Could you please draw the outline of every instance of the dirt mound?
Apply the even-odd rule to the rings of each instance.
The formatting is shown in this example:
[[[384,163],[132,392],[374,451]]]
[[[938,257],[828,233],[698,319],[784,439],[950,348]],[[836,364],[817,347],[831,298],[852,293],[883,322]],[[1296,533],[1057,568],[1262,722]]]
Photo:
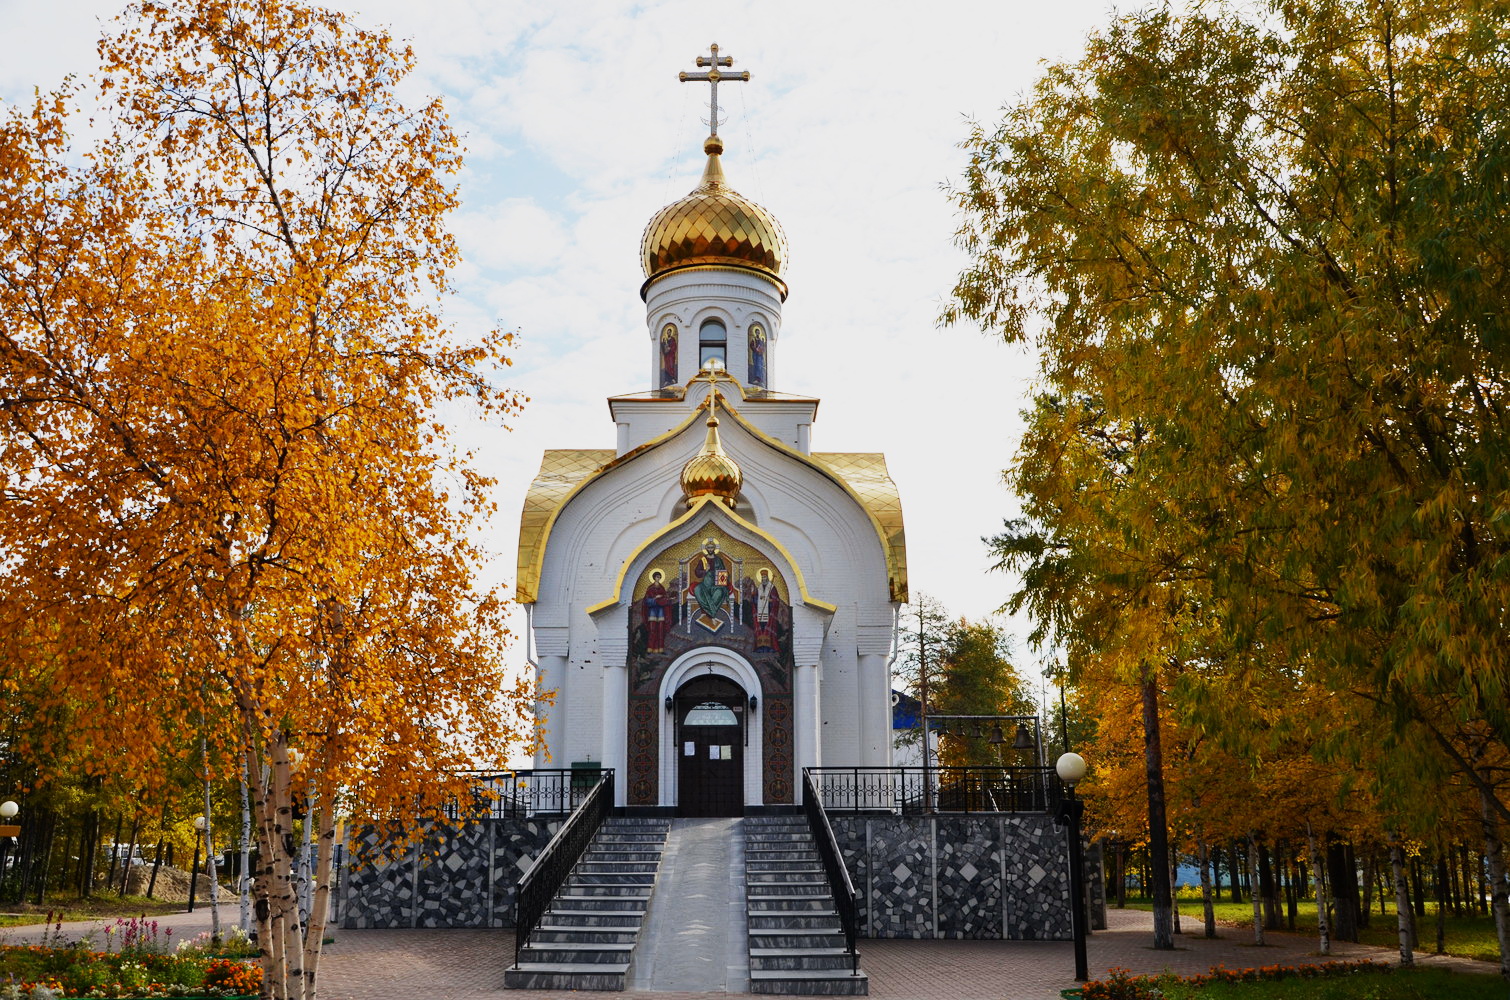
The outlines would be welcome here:
[[[179,868],[163,864],[159,868],[152,894],[153,898],[169,902],[188,902],[192,874]],[[127,895],[145,896],[152,877],[152,864],[132,866],[127,881]],[[201,871],[196,892],[198,900],[206,902],[209,898],[210,886],[208,876]],[[222,884],[222,900],[227,892],[232,891]],[[115,885],[120,885],[118,876]]]

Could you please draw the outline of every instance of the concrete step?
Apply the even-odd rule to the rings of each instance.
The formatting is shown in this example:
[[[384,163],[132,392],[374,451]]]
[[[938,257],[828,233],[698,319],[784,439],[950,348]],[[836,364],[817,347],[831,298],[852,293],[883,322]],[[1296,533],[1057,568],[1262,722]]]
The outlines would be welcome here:
[[[840,927],[832,925],[819,927],[758,931],[752,929],[749,933],[749,945],[751,949],[774,949],[845,948],[845,938]]]
[[[655,872],[577,872],[571,878],[571,885],[655,885]]]
[[[662,857],[659,850],[652,851],[640,849],[606,849],[594,848],[585,853],[578,863],[607,863],[620,862],[643,863],[658,863]]]
[[[628,961],[616,964],[600,963],[584,964],[562,963],[533,963],[517,965],[505,971],[505,988],[509,989],[621,991],[625,990],[625,981],[628,965]]]
[[[827,897],[832,895],[826,882],[814,882],[810,884],[792,883],[769,883],[747,884],[747,897],[751,899],[785,896],[815,895]]]
[[[794,859],[790,860],[753,860],[747,861],[746,869],[747,873],[756,874],[779,872],[812,872],[823,873],[823,866],[812,859]]]
[[[747,873],[747,885],[796,884],[826,884],[826,880],[821,869],[804,869],[802,870],[770,871],[756,871]]]
[[[787,897],[783,898],[751,900],[747,900],[747,914],[752,916],[788,913],[836,912],[831,897]]]
[[[797,911],[752,913],[747,915],[748,933],[753,936],[764,933],[816,930],[834,927],[837,920],[837,912],[830,910],[802,912]]]
[[[653,874],[658,870],[659,860],[636,860],[604,859],[602,860],[583,860],[578,862],[573,871],[577,874],[603,874],[610,873],[633,874]]]
[[[634,946],[634,942],[599,943],[576,945],[565,943],[543,943],[537,946],[533,941],[520,951],[520,964],[559,964],[592,965],[628,963],[630,954]]]
[[[585,927],[552,924],[537,926],[530,939],[532,947],[543,948],[559,945],[633,944],[639,932],[639,925],[627,927]]]
[[[573,879],[565,884],[560,892],[564,896],[635,896],[650,897],[652,885],[647,882],[579,882]]]
[[[751,971],[763,970],[825,970],[850,972],[853,959],[842,945],[836,948],[750,948]]]
[[[575,893],[556,893],[556,899],[551,900],[551,909],[635,909],[640,912],[645,912],[645,906],[649,904],[649,896],[591,896]]]
[[[868,976],[861,970],[856,976],[846,972],[839,974],[826,970],[750,970],[750,992],[761,994],[815,995],[868,995]]]
[[[593,927],[638,929],[645,914],[645,908],[602,909],[558,908],[554,906],[543,917],[544,922],[553,926],[589,928]]]

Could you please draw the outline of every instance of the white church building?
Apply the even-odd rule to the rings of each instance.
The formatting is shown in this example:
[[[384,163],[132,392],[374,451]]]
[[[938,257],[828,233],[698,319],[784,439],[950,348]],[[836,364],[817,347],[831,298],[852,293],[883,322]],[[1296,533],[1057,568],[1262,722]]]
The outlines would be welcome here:
[[[714,82],[713,133],[704,144],[707,165],[695,190],[653,215],[642,238],[647,358],[645,384],[608,400],[614,426],[602,439],[613,447],[547,450],[525,500],[520,527],[517,597],[527,608],[540,689],[554,694],[537,709],[546,747],[537,767],[590,763],[614,769],[616,806],[673,809],[680,815],[740,815],[751,809],[799,803],[804,766],[887,766],[893,753],[890,663],[900,606],[908,599],[902,506],[881,453],[817,453],[810,448],[819,399],[780,391],[786,238],[772,214],[733,191],[724,178],[716,119],[717,63],[712,73],[688,77]]]

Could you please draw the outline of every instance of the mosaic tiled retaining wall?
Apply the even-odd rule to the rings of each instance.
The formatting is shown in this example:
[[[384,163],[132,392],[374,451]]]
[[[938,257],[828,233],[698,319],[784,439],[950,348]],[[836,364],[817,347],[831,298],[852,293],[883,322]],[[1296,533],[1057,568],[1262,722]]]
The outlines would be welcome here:
[[[934,816],[848,815],[830,813],[829,817],[861,901],[865,922],[863,934],[875,938],[1070,939],[1071,933],[1065,830],[1054,826],[1052,817],[1039,814],[939,814]],[[1102,899],[1099,857],[1086,856],[1092,901]]]
[[[341,927],[353,928],[445,927],[450,928],[513,927],[515,884],[560,826],[561,816],[548,819],[485,819],[459,830],[435,830],[423,842],[395,856],[351,864],[343,874],[339,911]],[[371,829],[364,831],[353,854],[376,853],[377,836]]]

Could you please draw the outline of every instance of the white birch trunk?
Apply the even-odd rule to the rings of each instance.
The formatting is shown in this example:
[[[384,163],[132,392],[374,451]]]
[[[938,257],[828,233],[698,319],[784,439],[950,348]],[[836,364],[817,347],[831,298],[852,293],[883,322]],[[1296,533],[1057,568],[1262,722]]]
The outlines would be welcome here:
[[[334,855],[336,820],[334,801],[334,789],[327,784],[321,791],[320,800],[321,804],[318,841],[314,871],[315,888],[306,935],[304,966],[305,1000],[313,1000],[316,994],[317,973],[330,906],[332,859]],[[306,822],[313,828],[314,814],[310,813]]]
[[[301,922],[307,929],[310,919],[310,907],[313,888],[312,855],[312,846],[314,841],[315,821],[317,801],[312,782],[305,781],[303,791],[306,803],[306,815],[302,825],[298,863],[298,896]]]
[[[295,832],[292,814],[292,792],[294,776],[290,761],[286,734],[280,733],[274,747],[274,790],[276,805],[274,828],[276,842],[277,864],[274,880],[274,912],[280,923],[278,936],[282,939],[283,969],[285,989],[290,1000],[306,1000],[303,993],[304,978],[303,973],[304,932],[298,909],[297,887],[294,875],[295,849]]]
[[[1310,859],[1315,886],[1319,943],[1319,955],[1330,956],[1330,938],[1328,916],[1328,906],[1329,902],[1326,890],[1325,873],[1309,820],[1307,820],[1306,828]]]
[[[251,814],[249,799],[249,782],[250,770],[248,762],[244,760],[240,782],[242,819],[240,835],[240,877],[238,882],[239,900],[239,925],[243,935],[250,937],[252,932],[251,921],[251,894],[252,876],[250,868]]]
[[[210,782],[209,759],[206,737],[201,735],[202,765],[204,769],[204,817],[205,821],[204,836],[206,859],[206,868],[210,884],[210,894],[212,941],[217,947],[222,939],[222,935],[219,908],[219,892],[218,875],[213,846],[212,802]]]
[[[1510,887],[1507,887],[1503,840],[1500,835],[1498,819],[1487,792],[1481,790],[1481,819],[1484,835],[1484,854],[1491,895],[1491,909],[1494,919],[1499,949],[1501,975],[1510,978]]]
[[[1407,887],[1403,852],[1397,834],[1391,830],[1387,838],[1397,915],[1397,923],[1401,967],[1408,967],[1414,964],[1411,929],[1411,908]]]
[[[263,972],[262,997],[266,1000],[282,1000],[274,926],[271,916],[272,868],[274,854],[272,845],[271,806],[269,799],[270,769],[260,763],[258,734],[248,726],[242,734],[245,742],[244,765],[248,778],[254,834],[259,848],[257,868],[253,874],[253,917],[255,922],[257,941],[262,954],[260,962]],[[243,705],[243,716],[248,713]]]

